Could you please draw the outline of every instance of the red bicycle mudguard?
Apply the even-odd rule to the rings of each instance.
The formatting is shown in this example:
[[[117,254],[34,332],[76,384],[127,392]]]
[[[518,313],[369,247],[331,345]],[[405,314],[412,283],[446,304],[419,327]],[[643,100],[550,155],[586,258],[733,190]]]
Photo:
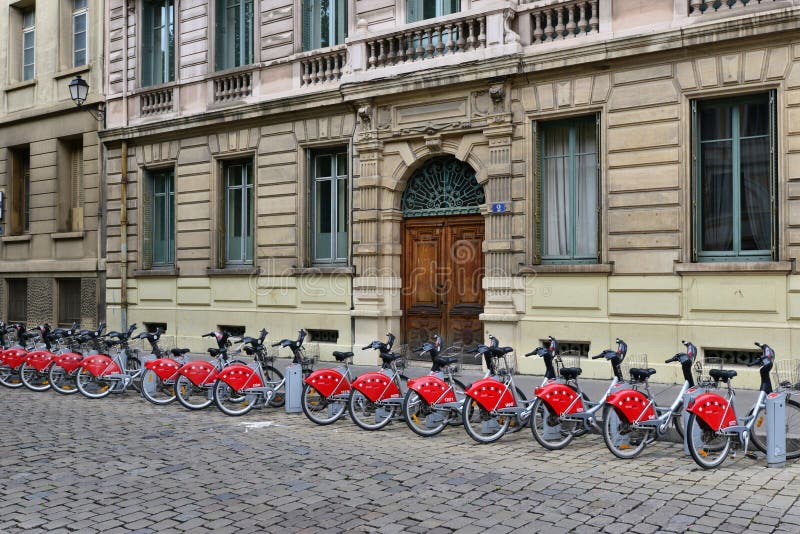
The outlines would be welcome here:
[[[45,370],[55,358],[55,354],[48,351],[33,351],[26,354],[25,363],[40,372]]]
[[[27,355],[27,351],[20,348],[13,348],[0,352],[0,362],[12,369],[16,369],[24,362]]]
[[[252,368],[242,364],[235,364],[227,367],[218,373],[217,379],[222,381],[236,391],[241,391],[248,388],[257,387],[262,387],[263,385],[256,371]]]
[[[203,361],[193,361],[185,364],[178,370],[178,374],[185,376],[196,386],[213,383],[217,379],[218,372],[217,368],[211,363]]]
[[[360,392],[371,401],[374,402],[391,398],[396,398],[400,397],[400,393],[396,384],[391,380],[389,376],[379,372],[369,372],[360,376],[352,383],[351,388]]]
[[[448,383],[436,376],[430,375],[408,380],[408,388],[418,393],[428,404],[452,402],[456,401],[455,393]]]
[[[534,395],[539,398],[549,406],[554,413],[560,416],[567,414],[584,412],[584,407],[583,400],[575,390],[567,385],[562,383],[554,381],[534,389]]]
[[[92,375],[96,377],[108,375],[108,374],[121,373],[121,369],[119,367],[108,355],[96,354],[84,358],[80,363],[80,367],[89,371]]]
[[[465,393],[477,402],[486,410],[490,412],[502,408],[515,407],[516,403],[513,395],[510,389],[503,383],[493,378],[484,378],[473,383]]]
[[[164,380],[176,377],[181,366],[181,364],[175,360],[170,358],[160,358],[154,360],[146,361],[144,365],[145,369],[152,370],[157,375],[159,379]]]
[[[730,407],[728,401],[720,395],[715,393],[703,393],[690,401],[686,411],[694,414],[709,426],[713,431],[719,431],[724,428],[737,425],[737,421],[734,409]]]
[[[68,372],[72,372],[79,368],[84,357],[84,356],[78,353],[72,352],[54,356],[53,363]]]
[[[339,394],[346,394],[350,392],[350,383],[345,378],[343,381],[343,375],[338,371],[334,369],[320,369],[312,372],[305,380],[305,383],[312,387],[322,395],[327,398]]]
[[[656,419],[656,414],[654,408],[647,396],[637,390],[629,389],[625,389],[609,394],[606,400],[607,404],[614,407],[621,416],[629,423],[646,421]]]

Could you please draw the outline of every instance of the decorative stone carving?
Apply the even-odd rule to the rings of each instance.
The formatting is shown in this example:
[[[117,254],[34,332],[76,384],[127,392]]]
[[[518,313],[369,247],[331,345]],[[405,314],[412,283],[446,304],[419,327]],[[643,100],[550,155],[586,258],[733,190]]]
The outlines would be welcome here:
[[[372,117],[372,110],[370,104],[363,104],[359,106],[357,111],[360,127],[362,131],[371,129]]]
[[[391,128],[392,124],[391,106],[379,106],[377,109],[377,130],[386,130]]]
[[[493,108],[494,113],[501,113],[505,111],[505,105],[506,93],[504,85],[494,85],[489,90],[489,95],[492,101],[494,109]]]
[[[507,8],[504,12],[504,42],[507,44],[514,44],[520,42],[520,38],[518,34],[512,30],[511,25],[512,22],[515,17],[515,11]]]
[[[426,146],[431,152],[436,153],[441,152],[442,148],[442,142],[441,135],[429,135],[425,137],[425,142]]]

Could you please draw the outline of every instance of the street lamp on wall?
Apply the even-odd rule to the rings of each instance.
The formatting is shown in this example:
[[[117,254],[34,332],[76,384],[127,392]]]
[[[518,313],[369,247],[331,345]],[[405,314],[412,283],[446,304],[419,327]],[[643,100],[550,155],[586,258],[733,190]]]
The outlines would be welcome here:
[[[69,84],[70,97],[77,107],[81,108],[87,99],[89,91],[89,84],[78,74]],[[91,107],[85,108],[96,120],[100,121],[105,119],[105,110],[100,103],[97,109]]]

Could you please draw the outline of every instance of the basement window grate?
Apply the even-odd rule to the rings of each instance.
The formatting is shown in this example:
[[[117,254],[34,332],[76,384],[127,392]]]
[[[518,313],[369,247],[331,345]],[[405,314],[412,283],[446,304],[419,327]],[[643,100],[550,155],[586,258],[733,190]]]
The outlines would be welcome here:
[[[330,330],[312,329],[308,329],[307,331],[311,340],[318,343],[337,343],[339,335],[339,330]]]
[[[157,329],[161,329],[162,333],[167,331],[167,323],[144,322],[144,327],[148,333],[154,333]]]
[[[245,326],[237,325],[218,325],[218,331],[225,332],[229,333],[232,336],[237,337],[241,337],[245,335],[246,330]]]
[[[558,340],[559,349],[559,353],[563,355],[576,355],[582,357],[588,357],[589,355],[590,343],[581,341],[564,341]],[[540,340],[541,346],[547,347],[549,344],[549,340],[544,339]]]
[[[739,349],[712,349],[704,348],[704,357],[706,361],[720,362],[724,365],[748,365],[761,355],[761,350]]]

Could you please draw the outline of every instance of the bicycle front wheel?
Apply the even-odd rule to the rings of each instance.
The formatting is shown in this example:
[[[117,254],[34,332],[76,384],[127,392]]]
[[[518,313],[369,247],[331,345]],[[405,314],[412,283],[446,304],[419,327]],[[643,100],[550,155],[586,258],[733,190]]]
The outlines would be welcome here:
[[[20,377],[25,387],[33,391],[42,392],[52,388],[46,372],[41,372],[24,362],[20,367]]]
[[[467,434],[476,441],[483,444],[490,443],[498,440],[505,434],[509,427],[512,416],[493,416],[475,400],[468,395],[465,400],[462,415],[462,420]]]
[[[686,431],[688,447],[692,457],[699,466],[705,469],[712,469],[717,467],[722,464],[727,457],[731,446],[731,436],[720,433],[714,430],[692,413],[689,417]]]
[[[800,457],[800,403],[790,398],[786,402],[786,422],[785,432],[786,438],[786,455],[787,459],[795,459]],[[763,408],[757,415],[751,433],[751,440],[754,446],[761,452],[766,453],[767,433],[766,412]]]

